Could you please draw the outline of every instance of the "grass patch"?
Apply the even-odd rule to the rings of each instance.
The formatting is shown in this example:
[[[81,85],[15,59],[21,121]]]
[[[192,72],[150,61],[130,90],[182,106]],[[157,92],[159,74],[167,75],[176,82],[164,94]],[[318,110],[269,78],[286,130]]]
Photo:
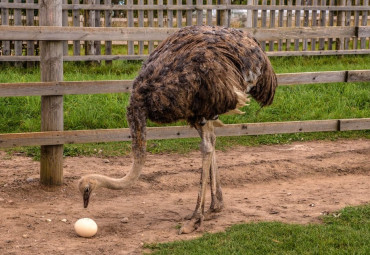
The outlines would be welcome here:
[[[247,114],[237,115],[221,116],[221,120],[226,124],[237,123],[248,123],[282,121],[335,119],[340,118],[362,118],[370,116],[370,98],[369,89],[370,83],[340,83],[287,86],[278,87],[273,105],[262,109],[257,115],[259,105],[252,101],[250,106],[243,109]],[[118,128],[127,127],[126,110],[130,94],[120,93],[119,94],[77,95],[64,95],[64,130],[70,130]],[[10,97],[0,98],[0,133],[36,132],[40,130],[40,96],[30,97]],[[356,56],[323,56],[301,57],[276,57],[270,59],[277,73],[342,70],[367,69],[370,58],[369,54]],[[90,65],[68,62],[64,63],[64,81],[99,80],[134,79],[142,65],[141,61],[113,61],[113,65]],[[231,146],[286,143],[303,140],[350,138],[369,137],[370,131],[357,131],[355,132],[336,132],[305,134],[268,135],[218,138],[218,149],[225,149]],[[72,156],[83,155],[108,156],[127,155],[130,151],[130,143],[117,142],[82,145],[65,145],[65,156]],[[184,139],[153,141],[148,142],[148,151],[152,153],[171,152],[186,153],[198,148],[199,139]],[[40,71],[38,67],[27,69],[5,66],[1,66],[0,83],[9,82],[35,82],[40,80]],[[39,148],[15,148],[37,158]],[[147,126],[159,126],[149,121]],[[170,125],[185,125],[184,121]]]
[[[287,224],[276,222],[264,222],[245,224],[232,226],[224,232],[213,234],[206,234],[200,238],[193,240],[159,244],[148,244],[144,246],[154,251],[150,254],[188,254],[186,255],[196,254],[285,254],[370,254],[370,205],[355,207],[348,207],[333,215],[324,217],[323,220],[324,224],[311,224],[307,225]]]

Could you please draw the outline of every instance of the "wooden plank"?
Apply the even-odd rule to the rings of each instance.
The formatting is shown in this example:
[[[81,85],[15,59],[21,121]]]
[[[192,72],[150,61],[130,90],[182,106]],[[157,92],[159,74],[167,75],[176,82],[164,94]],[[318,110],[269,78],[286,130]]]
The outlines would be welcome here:
[[[207,25],[212,26],[213,24],[212,10],[207,10],[206,23]],[[212,0],[207,0],[207,4],[210,5],[212,4]],[[250,1],[252,0],[247,0]],[[248,14],[249,16],[249,11]]]
[[[347,82],[357,82],[370,81],[370,70],[357,70],[355,71],[348,71],[348,75]]]
[[[300,27],[301,25],[301,11],[299,10],[295,10],[295,27]],[[299,50],[300,43],[300,39],[295,39],[294,44],[294,50],[297,51]],[[296,0],[296,6],[300,6],[301,4],[301,0]]]
[[[65,81],[22,83],[0,83],[0,97],[25,96],[36,96],[41,95],[45,96],[79,94],[93,94],[116,93],[129,93],[132,88],[132,80],[114,80],[112,81]],[[350,71],[339,71],[317,72],[293,73],[277,74],[278,82],[280,86],[289,85],[323,83],[348,82],[370,82],[370,70],[352,70]]]
[[[370,118],[364,118],[360,119],[340,119],[339,122],[339,131],[359,130],[369,130],[370,128]]]
[[[342,28],[345,24],[344,14],[346,14],[342,11],[339,11],[337,17],[337,26],[342,26]],[[336,50],[340,50],[344,49],[344,38],[339,37],[339,38],[336,39]],[[344,6],[346,0],[338,0],[338,5]]]
[[[192,10],[186,10],[186,26],[191,26],[192,24]],[[186,4],[187,6],[191,6],[192,4],[192,0],[186,0]]]
[[[360,25],[360,11],[355,11],[354,16],[354,26],[357,27]],[[359,38],[357,37],[356,36],[353,40],[353,49],[358,49],[359,45],[358,46]],[[356,0],[355,5],[360,6],[360,0]]]
[[[365,42],[366,41],[366,37],[370,37],[370,26],[361,26],[356,28],[356,33],[357,37],[365,38]],[[365,46],[366,48],[366,45]]]
[[[163,14],[163,10],[158,10],[158,27],[164,27]],[[161,6],[163,5],[163,0],[158,0],[158,5]]]
[[[291,28],[292,26],[292,11],[290,10],[287,11],[287,16],[286,27]],[[286,41],[286,51],[289,51],[291,47],[291,41],[292,40],[288,39]],[[293,1],[292,0],[288,0],[288,6],[292,6],[293,5]]]
[[[140,27],[144,27],[144,11],[140,10],[138,12],[138,26]],[[144,54],[144,41],[139,41],[139,54]],[[139,4],[143,4],[144,2],[144,0],[139,0]]]
[[[67,27],[68,27],[68,10],[63,10],[62,13],[62,26]],[[68,41],[64,41],[63,44],[63,55],[66,56],[68,55]],[[62,0],[63,5],[68,3],[68,0]]]
[[[104,12],[104,23],[105,27],[111,27],[112,25],[112,21],[113,11],[109,10]],[[108,40],[109,41],[105,41],[105,55],[112,55],[112,41]],[[110,6],[111,4],[111,0],[105,0],[104,3],[106,5]],[[112,61],[110,60],[105,60],[105,64],[108,65],[112,65]],[[76,0],[78,1],[80,0]],[[65,58],[64,59],[65,61]]]
[[[270,22],[269,27],[271,28],[275,28],[275,20],[276,12],[273,10],[271,10],[270,13]],[[269,42],[269,51],[274,51],[274,47],[275,41],[271,40]],[[276,0],[271,0],[271,5],[275,5],[276,4]],[[301,0],[297,0],[299,1]]]
[[[2,8],[1,11],[1,25],[4,26],[8,26],[9,24],[9,10],[6,8]],[[10,41],[2,41],[1,48],[2,55],[11,55],[10,46]],[[9,1],[7,0],[1,0],[1,3],[6,3]]]
[[[288,51],[290,52],[284,51],[276,51],[266,52],[267,56],[271,57],[286,56],[313,56],[336,55],[352,55],[354,54],[359,55],[370,54],[370,49],[364,49],[360,50],[335,50],[313,51]],[[106,60],[104,61],[121,60],[146,60],[149,55],[114,55],[96,56],[89,55],[85,56],[64,56],[63,59],[65,61],[101,61]],[[39,56],[0,56],[0,61],[12,62],[21,61],[26,61],[28,62],[33,61],[40,61]]]
[[[58,81],[63,81],[63,45],[62,41],[42,41],[40,44],[40,60],[41,82]],[[53,145],[49,146],[41,146],[40,171],[40,182],[45,185],[61,185],[63,182],[63,145]],[[41,96],[41,131],[63,131],[63,96]],[[39,21],[41,26],[45,26],[62,27],[62,2],[58,0],[44,0],[39,12]]]
[[[73,26],[76,27],[80,27],[80,11],[78,10],[73,10],[72,14],[73,16]],[[79,56],[81,53],[81,45],[79,40],[75,40],[73,43],[73,55],[75,56]],[[80,0],[73,0],[73,2],[74,4],[79,3]]]
[[[182,4],[182,0],[176,0],[177,2],[177,7],[180,8],[176,11],[177,23],[177,27],[180,28],[182,27],[182,12],[181,8],[183,8]]]
[[[329,13],[329,21],[328,26],[333,27],[334,25],[334,13],[335,12],[331,11]],[[328,50],[332,50],[333,48],[333,38],[331,37],[329,38],[328,39]],[[334,5],[334,0],[330,0],[329,3],[330,6]]]
[[[304,11],[304,16],[303,25],[304,27],[308,27],[309,25],[309,11],[307,10]],[[302,48],[303,51],[307,51],[308,49],[308,41],[307,39],[303,39]],[[304,1],[304,5],[307,6],[309,6],[311,1],[313,0],[306,0],[308,1]]]
[[[0,97],[25,96],[37,96],[41,95],[46,96],[60,95],[83,94],[94,94],[117,93],[127,93],[131,91],[133,80],[119,80],[115,81],[100,81],[62,82],[63,81],[55,82],[43,82],[21,83],[0,83]]]
[[[54,40],[65,40],[66,37],[70,40],[101,40],[101,39],[122,41],[127,40],[163,40],[178,29],[172,28],[120,28],[116,27],[108,28],[82,27],[46,27],[42,26],[34,27],[29,27],[1,26],[0,29],[1,38],[4,40],[39,40],[43,41]],[[267,28],[259,28],[243,29],[253,34],[257,39],[262,41],[275,40],[287,38],[294,39],[315,38],[323,38],[335,35],[340,38],[347,37],[354,37],[359,30],[360,35],[367,34],[368,28],[362,27],[358,30],[354,27],[302,27],[300,28],[277,28],[273,29]]]
[[[171,28],[174,26],[173,19],[173,11],[171,10],[167,10],[167,22],[168,22],[167,26]],[[173,6],[173,0],[167,0],[167,5],[169,6]]]
[[[247,18],[246,22],[245,27],[249,28],[253,27],[253,11],[249,9],[248,11],[247,9]],[[253,6],[253,0],[247,0],[247,3],[248,7],[251,6]]]
[[[150,27],[154,27],[154,12],[152,11],[148,11],[148,26]],[[148,46],[148,50],[149,54],[153,52],[154,50],[154,40],[149,40]],[[151,5],[153,5],[153,0],[148,0],[148,4]]]
[[[220,4],[214,5],[210,4],[204,5],[192,5],[188,6],[166,5],[162,6],[156,5],[135,5],[131,6],[127,5],[117,5],[109,6],[105,5],[87,4],[63,4],[62,7],[63,10],[98,10],[103,11],[110,10],[114,11],[141,10],[190,10],[194,11],[201,10],[268,10],[297,10],[296,6],[287,7],[289,6],[268,6],[258,5],[254,6],[238,5]],[[298,10],[312,10],[321,11],[325,10],[330,11],[360,11],[365,10],[369,11],[370,9],[369,5],[363,6],[336,6],[335,5],[331,6],[299,7]],[[0,8],[21,9],[25,9],[34,10],[40,8],[40,4],[31,4],[2,3],[0,1]]]
[[[101,18],[101,15],[100,10],[96,10],[95,12],[95,16],[94,27],[99,27],[101,26],[100,22]],[[94,40],[95,55],[101,55],[101,40],[96,40],[95,42]],[[98,5],[100,5],[100,0],[95,0],[95,4]]]
[[[34,10],[32,9],[26,9],[26,25],[27,27],[34,26]],[[33,41],[28,40],[27,43],[27,56],[34,56],[35,54],[35,42]],[[29,61],[27,63],[27,68],[31,68],[35,66],[35,62]],[[34,0],[26,0],[26,3],[29,4],[34,3]]]
[[[127,27],[134,27],[134,15],[132,10],[128,10],[127,13]],[[128,41],[128,53],[129,55],[133,55],[134,53],[134,42],[132,41]],[[133,5],[133,0],[127,0],[127,5]]]
[[[290,85],[301,84],[322,83],[341,82],[345,82],[346,80],[346,75],[347,71],[331,71],[327,72],[315,72],[297,73],[293,73],[281,74],[277,75],[278,79],[278,84]]]
[[[311,27],[316,27],[317,25],[317,11],[315,10],[312,11],[311,23]],[[312,51],[316,50],[316,38],[311,38],[311,49]],[[317,0],[312,0],[312,4],[313,6],[317,6]]]
[[[0,134],[0,147],[4,148],[8,147],[21,146],[50,145],[61,144],[88,143],[97,142],[130,141],[130,133],[128,128],[120,129],[90,130],[66,131],[60,131],[7,134]],[[311,121],[299,121],[277,122],[255,123],[231,124],[220,127],[215,129],[217,136],[231,136],[254,135],[275,134],[292,133],[315,132],[339,131],[339,120],[313,120]],[[196,130],[187,126],[175,126],[173,127],[151,127],[147,128],[147,140],[188,138],[198,137]],[[369,127],[365,126],[366,130]]]
[[[326,11],[321,11],[320,14],[320,25],[321,27],[325,27],[326,25]],[[324,50],[325,48],[325,38],[320,38],[319,41],[319,50]],[[321,6],[326,6],[326,0],[321,0]]]
[[[14,9],[14,25],[16,26],[20,26],[22,25],[22,21],[21,10],[19,9]],[[14,52],[16,56],[21,56],[22,54],[22,41],[15,41],[14,44]],[[23,66],[23,64],[22,62],[18,62],[14,64],[16,65],[15,66],[19,67]],[[21,3],[21,0],[14,0],[15,3]]]
[[[351,18],[351,11],[346,11],[345,14],[345,26],[350,26]],[[347,50],[349,49],[350,38],[344,38],[344,49]],[[352,0],[346,0],[346,2],[345,2],[347,6],[351,6],[352,4]]]
[[[262,28],[266,28],[267,26],[267,12],[266,10],[262,10],[261,13],[261,26]],[[263,51],[267,50],[266,49],[266,41],[260,41],[260,44]],[[262,5],[267,5],[267,0],[262,0]],[[293,0],[288,0],[291,1]]]
[[[365,27],[367,26],[368,18],[368,11],[364,8],[368,7],[368,0],[363,0],[363,6],[361,25]],[[361,34],[359,34],[360,40],[360,49],[365,49],[366,47],[366,36],[361,36]]]
[[[95,10],[85,10],[84,13],[84,27],[87,27],[91,28],[95,27]],[[85,55],[95,55],[95,46],[93,38],[88,40],[85,40]],[[84,0],[84,3],[90,4],[94,4],[95,2],[95,0]],[[100,39],[99,37],[98,41]]]
[[[199,25],[203,25],[203,10],[199,9],[197,9],[196,14],[196,23],[199,27]],[[197,0],[197,5],[199,6],[203,5],[203,0]]]
[[[258,26],[258,11],[256,8],[254,11],[253,9],[252,25],[253,28],[257,28]],[[255,7],[259,6],[258,0],[253,0],[253,5],[251,6]]]

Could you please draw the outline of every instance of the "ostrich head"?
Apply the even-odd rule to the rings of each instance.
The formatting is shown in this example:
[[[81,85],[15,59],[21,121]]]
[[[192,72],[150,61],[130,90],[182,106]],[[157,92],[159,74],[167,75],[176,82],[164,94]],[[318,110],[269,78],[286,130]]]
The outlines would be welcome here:
[[[98,181],[94,178],[89,177],[91,176],[85,176],[81,178],[78,183],[78,187],[83,197],[84,208],[87,208],[89,202],[90,196],[93,190],[95,190],[98,186]]]

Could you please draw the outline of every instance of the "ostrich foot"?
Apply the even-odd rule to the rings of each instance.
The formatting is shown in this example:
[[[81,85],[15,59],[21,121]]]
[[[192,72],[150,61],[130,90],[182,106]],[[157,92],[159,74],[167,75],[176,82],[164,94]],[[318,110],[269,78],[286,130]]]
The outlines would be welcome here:
[[[203,226],[204,216],[202,215],[198,215],[196,216],[192,216],[190,220],[183,224],[179,231],[179,234],[186,234],[191,233],[195,231],[203,231]]]

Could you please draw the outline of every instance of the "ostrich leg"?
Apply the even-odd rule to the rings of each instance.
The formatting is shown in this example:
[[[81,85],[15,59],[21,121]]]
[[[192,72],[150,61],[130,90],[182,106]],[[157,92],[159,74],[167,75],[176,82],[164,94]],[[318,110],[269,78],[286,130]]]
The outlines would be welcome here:
[[[216,159],[215,143],[215,139],[214,138],[212,157],[211,165],[210,170],[210,178],[211,184],[210,182],[211,192],[211,204],[207,214],[220,212],[222,210],[223,206],[223,200],[222,191],[219,179],[219,174]]]
[[[196,128],[202,140],[200,148],[202,155],[202,172],[200,180],[200,187],[197,201],[195,209],[192,215],[189,220],[182,227],[179,232],[179,234],[183,234],[190,233],[202,227],[202,225],[204,218],[205,196],[206,194],[207,183],[209,179],[209,175],[211,171],[211,167],[213,160],[215,139],[214,128],[212,121],[208,121],[204,126],[198,125],[194,128]]]

